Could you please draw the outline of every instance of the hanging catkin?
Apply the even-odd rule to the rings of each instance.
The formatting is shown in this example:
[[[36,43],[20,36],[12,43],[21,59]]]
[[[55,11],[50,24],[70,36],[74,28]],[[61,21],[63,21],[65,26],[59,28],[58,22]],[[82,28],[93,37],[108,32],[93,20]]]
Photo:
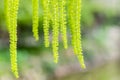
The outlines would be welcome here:
[[[9,12],[10,18],[9,30],[10,38],[10,49],[11,63],[11,67],[12,71],[16,77],[16,78],[20,77],[18,75],[17,62],[17,17],[19,2],[19,0],[11,0],[10,3],[10,7],[9,5],[10,9],[10,14]]]
[[[53,34],[52,45],[53,50],[54,62],[57,63],[58,61],[58,57],[59,57],[58,53],[58,49],[59,43],[58,43],[59,29],[59,13],[58,4],[58,0],[52,0],[51,2],[53,10],[53,11],[52,15],[53,14],[52,18],[52,22],[53,26],[52,24],[53,31],[52,29]]]
[[[84,59],[82,53],[81,41],[81,37],[80,32],[81,34],[80,29],[81,31],[80,27],[80,23],[81,11],[81,0],[71,0],[71,2],[69,4],[69,15],[70,21],[69,19],[70,25],[70,26],[72,37],[72,43],[74,50],[74,52],[76,55],[77,56],[82,68],[85,68]]]
[[[75,11],[76,17],[75,15],[76,21],[75,25],[76,23],[76,34],[77,38],[76,36],[77,40],[76,38],[77,42],[76,40],[77,44],[76,42],[77,48],[77,54],[76,54],[80,63],[82,68],[85,68],[84,59],[82,52],[81,38],[80,32],[81,33],[80,21],[81,19],[80,20],[81,16],[81,0],[75,0],[75,5],[76,3],[75,9],[76,13]]]
[[[67,21],[66,23],[66,12],[65,8],[66,4],[66,0],[61,0],[59,1],[60,11],[60,27],[63,41],[64,46],[65,50],[68,46],[67,43],[67,36],[66,27],[67,29],[66,25]]]
[[[75,53],[77,53],[77,46],[76,43],[77,45],[76,40],[76,33],[75,26],[76,28],[75,21],[75,12],[74,14],[75,10],[74,9],[75,5],[74,0],[72,0],[69,2],[68,11],[69,19],[69,23],[71,34],[72,40],[71,40],[74,52]]]
[[[33,12],[33,18],[32,16],[33,21],[33,25],[32,29],[33,35],[36,40],[39,40],[39,38],[38,28],[39,24],[39,0],[32,0],[32,6],[33,10],[32,8]]]
[[[50,10],[49,9],[50,5],[49,7],[50,1],[48,0],[43,0],[43,12],[44,10],[43,17],[43,27],[44,35],[44,39],[45,47],[49,47],[49,27],[50,18],[49,14],[50,16]]]

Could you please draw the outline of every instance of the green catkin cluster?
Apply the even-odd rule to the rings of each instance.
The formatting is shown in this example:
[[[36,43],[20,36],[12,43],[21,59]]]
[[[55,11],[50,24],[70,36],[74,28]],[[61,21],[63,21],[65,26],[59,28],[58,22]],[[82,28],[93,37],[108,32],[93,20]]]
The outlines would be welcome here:
[[[11,63],[11,67],[12,71],[16,77],[16,78],[20,77],[18,76],[17,61],[17,17],[19,2],[19,0],[6,0],[5,3],[5,7],[6,21],[7,24],[10,37],[10,51]]]
[[[56,64],[58,61],[59,56],[58,54],[59,38],[59,28],[62,35],[63,42],[64,46],[64,48],[66,48],[68,47],[67,40],[67,28],[66,23],[67,25],[67,21],[66,16],[67,18],[67,12],[68,14],[69,25],[70,27],[72,40],[72,44],[74,52],[78,59],[80,63],[82,68],[85,68],[84,59],[82,52],[81,37],[81,29],[80,25],[81,15],[81,0],[47,0],[43,0],[43,23],[44,39],[45,47],[49,47],[50,44],[49,39],[49,34],[50,20],[52,23],[52,35],[53,33],[52,41],[52,45],[54,61]],[[8,30],[10,37],[10,51],[11,63],[11,67],[12,71],[16,77],[16,78],[20,77],[18,76],[17,61],[17,16],[19,4],[19,0],[4,0],[5,6],[6,23],[8,28]],[[39,18],[39,0],[32,0],[33,10],[33,15],[32,20],[33,18],[33,25],[32,32],[33,30],[33,35],[37,41],[39,38],[38,32]],[[66,5],[68,8],[68,13],[66,10]]]
[[[74,51],[76,55],[77,56],[82,68],[85,68],[84,60],[82,52],[81,37],[80,32],[81,34],[80,30],[81,31],[80,27],[80,23],[81,11],[81,0],[72,0],[71,4],[70,2],[69,14],[70,20],[70,24],[71,28],[70,26],[71,30],[72,38],[72,43],[74,50]]]
[[[52,45],[53,50],[54,62],[57,63],[58,61],[58,57],[59,57],[58,53],[58,49],[59,43],[58,43],[59,29],[59,11],[58,0],[52,0],[51,2],[53,10],[52,22],[53,26],[52,24],[53,31],[52,29],[53,34]]]
[[[33,35],[37,41],[38,39],[39,41],[39,38],[38,28],[39,24],[39,0],[32,0],[32,4],[33,10],[32,8],[33,12],[33,18],[32,16],[33,21],[33,25],[32,29]]]
[[[67,29],[66,25],[67,21],[66,23],[66,12],[65,8],[66,4],[66,0],[60,0],[59,3],[60,9],[59,7],[60,11],[59,9],[60,13],[60,27],[63,41],[64,47],[66,50],[68,46],[67,43],[67,36],[66,27]]]
[[[49,9],[50,5],[50,0],[43,0],[43,13],[44,11],[43,16],[43,27],[44,35],[44,39],[45,47],[49,47],[49,43],[50,45],[49,40],[49,29],[50,15],[50,9],[49,11],[50,7]]]

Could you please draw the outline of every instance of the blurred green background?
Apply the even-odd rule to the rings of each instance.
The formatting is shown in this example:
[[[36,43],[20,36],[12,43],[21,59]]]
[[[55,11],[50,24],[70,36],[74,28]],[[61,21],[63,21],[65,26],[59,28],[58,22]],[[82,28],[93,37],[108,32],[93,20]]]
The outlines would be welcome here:
[[[82,35],[82,40],[83,52],[85,59],[85,63],[87,67],[87,68],[83,70],[81,68],[77,59],[73,52],[72,47],[70,43],[70,41],[68,41],[69,47],[67,50],[63,49],[63,44],[60,38],[59,55],[60,55],[58,65],[53,62],[52,50],[51,46],[50,48],[46,48],[44,47],[43,34],[43,25],[42,27],[43,20],[42,16],[43,14],[42,5],[40,0],[39,19],[39,31],[40,39],[37,43],[34,39],[32,35],[32,11],[31,0],[20,0],[20,5],[18,17],[18,64],[20,76],[21,77],[17,80],[120,80],[120,5],[120,1],[118,0],[82,0],[82,17],[81,21]],[[9,44],[9,36],[6,28],[4,10],[4,0],[0,0],[0,80],[16,80],[12,73],[11,72],[10,65]],[[68,40],[70,37],[70,33],[68,28]],[[50,32],[50,41],[51,39],[51,33],[53,32]]]

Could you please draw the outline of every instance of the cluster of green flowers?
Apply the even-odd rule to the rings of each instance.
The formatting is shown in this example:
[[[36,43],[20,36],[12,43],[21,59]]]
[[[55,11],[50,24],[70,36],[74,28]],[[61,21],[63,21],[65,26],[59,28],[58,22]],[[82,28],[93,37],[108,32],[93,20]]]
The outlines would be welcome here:
[[[63,44],[65,49],[67,49],[68,46],[67,41],[67,16],[68,18],[68,22],[70,27],[72,39],[72,44],[75,55],[77,56],[82,68],[85,68],[84,59],[82,52],[81,37],[80,33],[81,33],[80,23],[81,15],[81,0],[47,0],[43,0],[43,23],[44,39],[45,47],[49,47],[50,43],[49,38],[49,34],[50,22],[51,20],[52,26],[52,36],[53,34],[52,41],[52,45],[54,61],[56,64],[58,61],[59,55],[58,51],[59,45],[59,29],[62,36]],[[11,67],[14,74],[18,79],[19,75],[18,77],[17,62],[17,42],[17,16],[19,4],[19,0],[5,0],[5,6],[6,22],[10,36],[10,47],[11,63]],[[33,35],[37,41],[38,40],[39,40],[38,28],[39,24],[39,0],[32,0],[33,10],[33,28],[32,26]],[[66,9],[66,7],[68,9],[68,13]]]

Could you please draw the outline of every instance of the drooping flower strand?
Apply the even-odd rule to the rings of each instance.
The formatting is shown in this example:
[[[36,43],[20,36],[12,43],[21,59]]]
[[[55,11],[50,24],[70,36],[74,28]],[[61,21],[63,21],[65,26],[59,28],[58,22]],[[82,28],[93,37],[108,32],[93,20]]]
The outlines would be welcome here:
[[[19,0],[11,0],[10,3],[11,3],[10,14],[9,13],[10,17],[10,32],[9,30],[10,36],[10,49],[11,63],[11,67],[12,71],[17,79],[19,77],[18,74],[17,61],[17,16],[19,4]]]
[[[49,47],[49,43],[50,45],[49,40],[49,28],[50,16],[49,17],[50,13],[50,9],[49,11],[50,3],[50,1],[48,0],[43,0],[43,13],[44,11],[43,16],[43,27],[44,35],[44,39],[45,47]]]
[[[33,21],[33,25],[32,29],[33,35],[36,40],[39,40],[39,34],[38,30],[39,22],[39,0],[32,0],[32,6],[33,10],[32,8],[33,12],[33,16],[32,17]]]
[[[62,35],[63,42],[65,50],[68,46],[67,43],[67,34],[66,27],[67,29],[66,22],[67,24],[66,19],[66,12],[65,8],[66,4],[66,0],[61,0],[59,1],[60,11],[60,27]]]
[[[68,9],[69,23],[71,34],[72,39],[71,40],[73,48],[75,55],[77,52],[77,46],[76,43],[77,45],[76,41],[77,43],[76,38],[76,31],[75,26],[76,28],[75,21],[75,16],[74,12],[75,12],[74,8],[75,2],[74,4],[74,0],[71,0],[71,2],[69,2]]]
[[[69,11],[70,25],[72,37],[72,43],[74,50],[74,52],[76,55],[77,56],[82,68],[85,68],[84,59],[82,53],[81,41],[80,28],[80,24],[81,10],[81,0],[72,0],[69,6]]]
[[[58,43],[59,29],[59,13],[58,4],[58,0],[52,0],[51,2],[53,10],[52,23],[53,24],[52,27],[53,28],[52,33],[53,34],[52,45],[53,50],[54,62],[57,63],[58,61],[58,57],[59,57],[58,53],[58,49],[59,43]]]
[[[77,49],[78,53],[76,54],[80,63],[82,68],[85,68],[84,59],[82,52],[82,48],[81,39],[81,33],[80,35],[81,31],[80,23],[81,21],[80,22],[81,18],[80,20],[81,16],[81,0],[76,0],[75,3],[76,4],[75,9],[76,13],[75,11],[76,16],[75,14],[76,21],[75,25],[76,23],[76,34],[77,38],[77,42],[76,46],[77,44]]]

